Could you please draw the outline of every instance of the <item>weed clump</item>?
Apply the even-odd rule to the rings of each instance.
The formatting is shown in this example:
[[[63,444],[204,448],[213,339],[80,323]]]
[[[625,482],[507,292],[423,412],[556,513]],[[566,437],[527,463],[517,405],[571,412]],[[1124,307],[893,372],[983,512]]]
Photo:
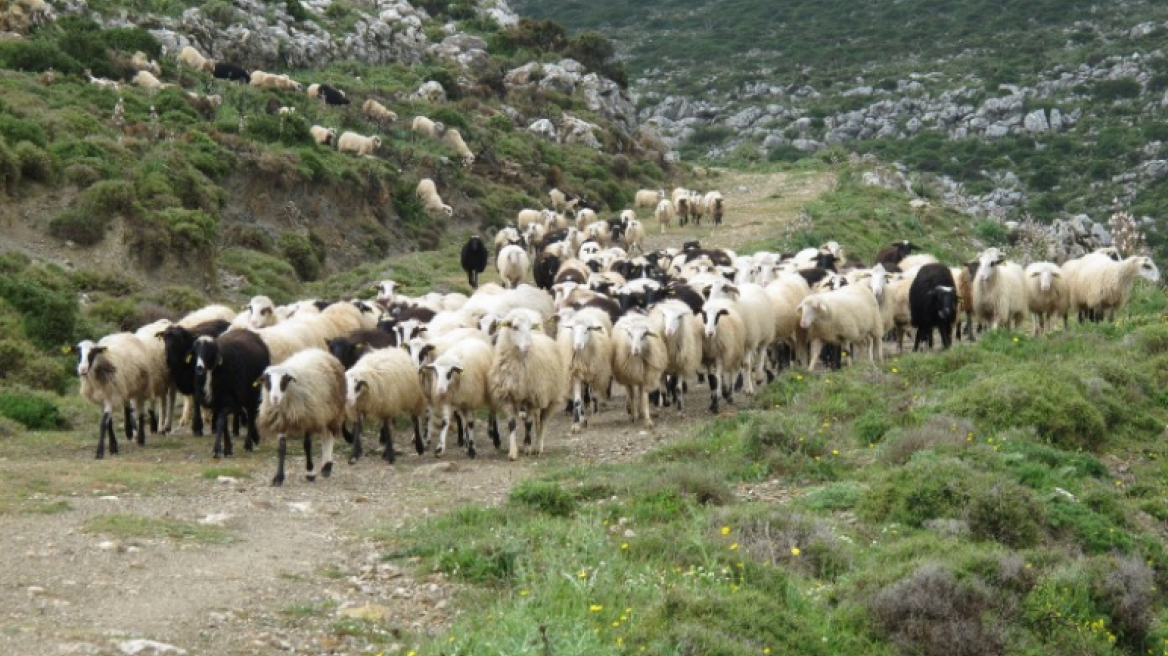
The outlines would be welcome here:
[[[525,481],[516,487],[510,494],[511,501],[528,507],[542,513],[557,517],[567,517],[572,515],[578,506],[574,497],[557,482]]]
[[[883,588],[870,600],[869,609],[877,626],[905,651],[926,656],[988,656],[1003,653],[1003,638],[999,630],[982,618],[991,608],[992,593],[980,580],[958,581],[951,572],[938,565],[930,564],[919,568],[910,575]]]

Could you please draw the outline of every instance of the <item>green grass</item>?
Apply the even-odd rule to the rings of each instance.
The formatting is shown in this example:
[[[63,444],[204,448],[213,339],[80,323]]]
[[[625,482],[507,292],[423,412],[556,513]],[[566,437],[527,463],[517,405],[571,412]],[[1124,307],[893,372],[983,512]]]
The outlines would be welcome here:
[[[181,542],[190,542],[202,544],[225,544],[233,540],[229,531],[224,528],[174,520],[153,518],[128,514],[107,514],[96,516],[85,523],[85,531],[121,539],[168,539]]]
[[[1089,654],[1162,654],[1168,618],[1163,611],[1168,563],[1158,519],[1168,487],[1162,433],[1168,414],[1159,383],[1166,325],[1158,314],[1130,314],[1117,326],[1085,326],[1039,339],[997,333],[946,352],[899,356],[879,366],[860,364],[829,374],[784,373],[736,416],[708,422],[632,464],[560,468],[517,486],[501,507],[464,506],[402,531],[376,531],[387,559],[443,574],[468,586],[458,599],[464,617],[457,626],[422,643],[418,653],[611,654],[754,654],[1041,653],[1051,643]],[[743,502],[733,489],[763,483],[787,491],[788,502]],[[1083,401],[1107,420],[1082,425]],[[1163,300],[1162,289],[1142,289],[1149,307]],[[922,612],[929,613],[927,626],[912,622]]]

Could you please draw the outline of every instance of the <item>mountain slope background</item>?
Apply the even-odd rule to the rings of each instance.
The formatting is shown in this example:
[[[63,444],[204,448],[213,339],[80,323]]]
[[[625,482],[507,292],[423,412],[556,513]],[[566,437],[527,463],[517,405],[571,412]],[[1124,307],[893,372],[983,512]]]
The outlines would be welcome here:
[[[1163,143],[1168,137],[1162,118],[1168,63],[1162,49],[1168,10],[1158,2],[1128,2],[1105,6],[1081,1],[1032,3],[891,1],[765,2],[736,0],[714,3],[680,0],[636,4],[611,1],[562,3],[521,0],[519,10],[535,15],[553,15],[574,31],[597,30],[611,36],[629,73],[643,120],[656,127],[683,158],[736,164],[796,160],[827,148],[876,155],[902,164],[925,181],[917,192],[949,202],[975,216],[1012,221],[1028,216],[1045,223],[1081,213],[1101,221],[1117,209],[1130,210],[1142,219],[1152,247],[1159,256],[1167,255],[1161,209],[1168,194]]]

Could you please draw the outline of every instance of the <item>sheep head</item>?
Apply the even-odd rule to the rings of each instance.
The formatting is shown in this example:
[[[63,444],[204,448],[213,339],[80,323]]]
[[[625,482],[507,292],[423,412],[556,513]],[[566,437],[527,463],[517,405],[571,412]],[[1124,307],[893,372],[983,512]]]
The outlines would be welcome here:
[[[442,356],[434,362],[424,366],[423,369],[433,376],[432,381],[434,393],[440,398],[445,397],[460,379],[463,369],[460,363],[454,358],[447,356]]]
[[[800,327],[804,329],[808,329],[814,324],[817,316],[827,316],[826,305],[818,298],[810,297],[803,300],[798,307],[800,315]]]
[[[983,284],[987,283],[994,272],[995,267],[1005,262],[1005,258],[997,248],[989,248],[982,252],[978,258],[978,266],[976,275],[976,279],[979,283]]]
[[[651,327],[644,321],[623,322],[620,327],[628,336],[630,353],[633,355],[641,355],[645,350],[647,340],[658,336],[652,331]]]
[[[956,316],[958,299],[956,291],[953,287],[945,286],[939,286],[928,291],[927,295],[934,299],[936,309],[939,318],[946,320]]]
[[[1137,257],[1138,265],[1137,274],[1141,277],[1154,283],[1158,282],[1160,278],[1158,269],[1153,261],[1148,257]]]
[[[371,287],[378,292],[376,301],[383,304],[389,304],[394,302],[396,295],[396,290],[399,285],[396,281],[390,280],[382,280]]]
[[[368,384],[366,380],[360,379],[350,371],[346,373],[346,407],[350,409],[354,408],[359,397],[368,390]],[[273,404],[278,403],[278,400],[273,399]]]
[[[717,326],[719,319],[723,316],[728,316],[730,313],[728,309],[723,308],[712,313],[702,310],[702,318],[704,326],[704,334],[706,338],[713,338],[717,332]]]
[[[257,296],[252,298],[245,309],[249,312],[249,316],[248,325],[250,329],[257,330],[276,324],[275,306],[271,299],[265,296]]]
[[[593,336],[595,332],[603,330],[602,326],[594,320],[586,317],[576,319],[570,323],[564,324],[564,328],[571,331],[573,352],[578,353],[584,350]]]

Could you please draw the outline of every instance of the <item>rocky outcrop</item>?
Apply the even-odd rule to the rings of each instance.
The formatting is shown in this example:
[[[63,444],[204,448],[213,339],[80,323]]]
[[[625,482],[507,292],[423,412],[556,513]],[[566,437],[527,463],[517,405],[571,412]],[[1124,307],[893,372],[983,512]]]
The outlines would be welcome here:
[[[588,109],[617,124],[631,133],[637,124],[636,108],[632,96],[613,81],[593,73],[587,73],[583,65],[573,59],[564,59],[557,63],[542,63],[532,62],[508,71],[503,78],[507,90],[535,87],[542,90],[570,94],[579,93],[584,99],[585,105]]]

